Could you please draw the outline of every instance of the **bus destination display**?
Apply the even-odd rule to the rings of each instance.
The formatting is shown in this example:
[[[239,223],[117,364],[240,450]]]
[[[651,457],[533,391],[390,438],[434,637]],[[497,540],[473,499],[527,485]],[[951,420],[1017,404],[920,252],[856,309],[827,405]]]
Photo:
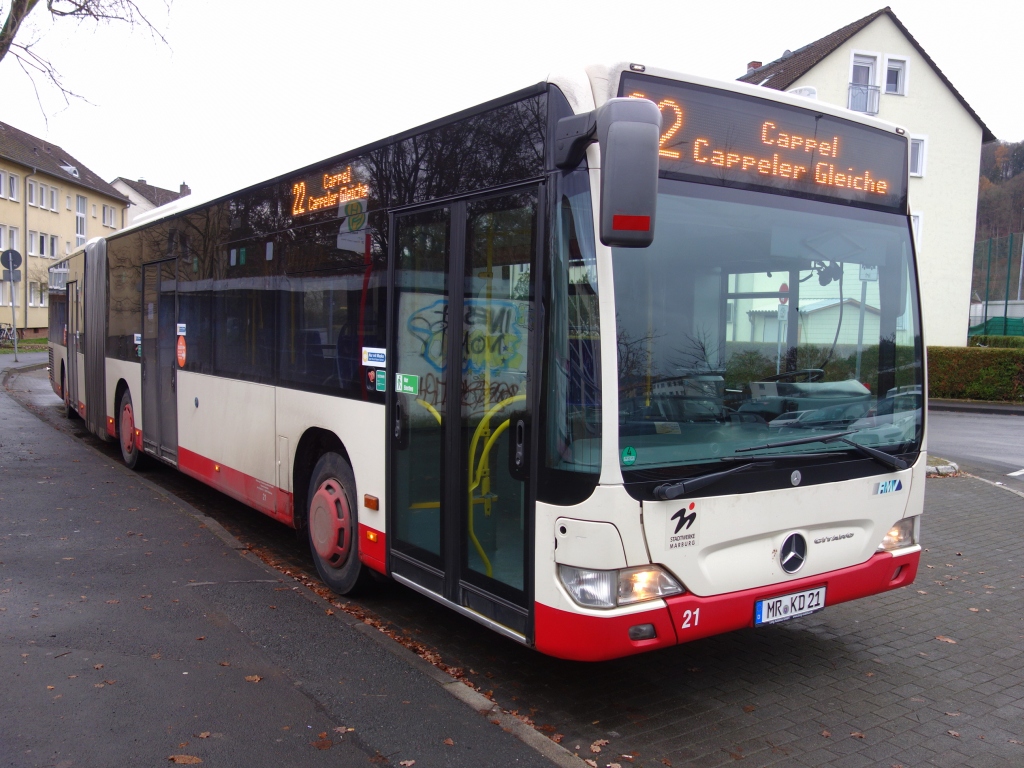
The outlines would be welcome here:
[[[330,208],[338,208],[341,216],[341,208],[346,202],[368,197],[369,188],[366,184],[353,180],[352,166],[346,166],[344,170],[334,173],[321,173],[306,179],[302,179],[292,184],[292,216],[297,217]]]
[[[905,211],[907,143],[904,137],[805,109],[684,83],[624,73],[620,85],[620,96],[649,99],[659,106],[663,117],[660,147],[661,170],[706,181],[776,189]]]

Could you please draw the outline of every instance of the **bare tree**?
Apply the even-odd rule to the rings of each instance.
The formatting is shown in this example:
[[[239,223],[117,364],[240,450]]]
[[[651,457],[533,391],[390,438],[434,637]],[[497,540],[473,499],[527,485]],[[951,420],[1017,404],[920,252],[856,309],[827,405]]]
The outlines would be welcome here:
[[[40,38],[19,42],[19,34],[27,17],[41,4],[41,0],[11,0],[4,16],[5,0],[0,0],[0,18],[4,19],[0,30],[0,62],[9,54],[15,59],[32,84],[39,102],[40,96],[36,78],[41,78],[57,89],[66,103],[72,98],[85,98],[67,88],[61,74],[48,58],[35,50]],[[97,24],[125,23],[132,31],[139,27],[166,45],[166,39],[133,0],[45,0],[45,8],[52,18],[76,19],[80,24],[90,22]],[[170,0],[163,0],[169,7]]]

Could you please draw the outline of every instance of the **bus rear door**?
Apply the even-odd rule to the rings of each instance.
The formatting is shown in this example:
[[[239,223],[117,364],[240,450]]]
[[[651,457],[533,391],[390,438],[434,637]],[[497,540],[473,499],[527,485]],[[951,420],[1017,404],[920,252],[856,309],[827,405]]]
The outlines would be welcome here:
[[[163,460],[176,465],[178,443],[176,389],[176,261],[171,259],[143,265],[143,283],[142,388],[143,450]]]

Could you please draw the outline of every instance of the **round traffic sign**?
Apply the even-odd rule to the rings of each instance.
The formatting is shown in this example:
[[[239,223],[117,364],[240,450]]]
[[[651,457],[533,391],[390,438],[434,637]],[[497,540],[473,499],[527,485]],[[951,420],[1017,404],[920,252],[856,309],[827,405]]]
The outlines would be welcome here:
[[[784,305],[788,303],[788,299],[789,287],[787,283],[783,282],[779,288],[779,293],[784,295],[780,296],[779,300],[780,304]]]
[[[16,270],[22,265],[22,257],[20,253],[13,249],[4,250],[0,256],[0,266],[9,270]]]

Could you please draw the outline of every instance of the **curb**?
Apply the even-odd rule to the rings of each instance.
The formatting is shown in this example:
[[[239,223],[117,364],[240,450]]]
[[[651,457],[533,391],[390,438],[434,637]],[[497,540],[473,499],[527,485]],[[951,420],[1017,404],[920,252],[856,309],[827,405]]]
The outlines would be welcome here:
[[[1019,416],[1024,416],[1024,405],[1013,403],[990,402],[984,401],[940,399],[928,399],[928,411],[991,414]]]
[[[949,463],[938,465],[926,465],[926,476],[953,476],[959,474],[959,466],[954,462],[949,462]]]
[[[584,760],[504,710],[482,694],[433,665],[373,626],[343,611],[339,611],[334,617],[342,621],[438,685],[448,693],[515,737],[547,759],[562,768],[590,768]],[[177,506],[186,514],[200,522],[215,536],[245,559],[257,565],[281,583],[294,582],[293,588],[313,604],[331,606],[330,602],[321,597],[293,576],[287,575],[267,564],[219,523],[176,495],[128,468],[119,462],[115,462],[116,469]],[[28,372],[47,367],[47,362],[3,369],[0,384],[5,390],[9,375]],[[21,407],[25,408],[19,401],[7,394]]]

